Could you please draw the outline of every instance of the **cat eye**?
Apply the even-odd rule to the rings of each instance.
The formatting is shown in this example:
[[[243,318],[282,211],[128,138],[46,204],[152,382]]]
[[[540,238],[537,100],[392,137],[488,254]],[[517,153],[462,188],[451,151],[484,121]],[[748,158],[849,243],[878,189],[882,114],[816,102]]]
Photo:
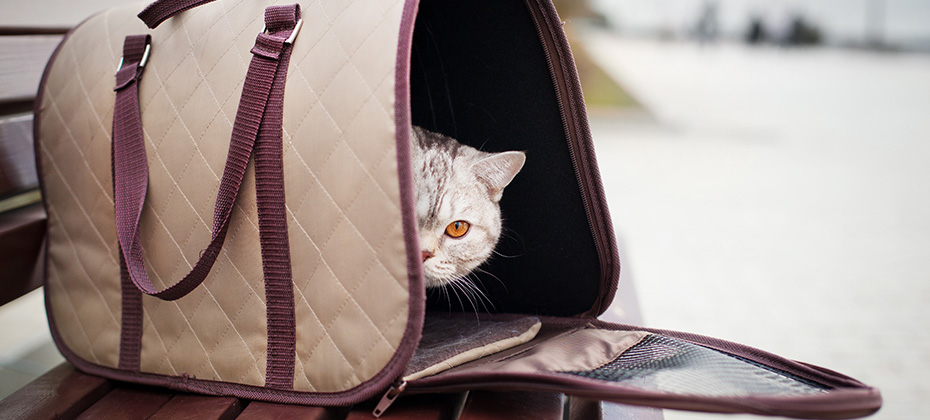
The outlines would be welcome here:
[[[467,233],[470,226],[468,222],[462,221],[455,221],[446,226],[445,233],[452,238],[459,238],[463,236]]]

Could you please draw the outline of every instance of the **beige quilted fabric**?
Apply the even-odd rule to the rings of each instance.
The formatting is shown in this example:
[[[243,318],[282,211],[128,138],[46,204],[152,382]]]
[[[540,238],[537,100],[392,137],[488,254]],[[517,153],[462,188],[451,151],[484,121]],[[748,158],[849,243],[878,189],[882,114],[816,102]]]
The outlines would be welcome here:
[[[296,390],[330,392],[349,389],[381,372],[400,344],[407,324],[409,296],[394,138],[394,70],[403,1],[301,1],[304,24],[294,46],[285,96],[284,159],[297,321],[297,362],[294,385]],[[113,207],[110,153],[114,74],[125,35],[149,32],[135,16],[144,3],[96,15],[67,40],[47,81],[40,118],[40,160],[49,213],[48,295],[54,320],[64,345],[84,360],[111,368],[117,366],[120,331],[119,270]],[[140,98],[149,163],[150,183],[141,229],[147,267],[155,285],[162,288],[186,275],[209,240],[213,206],[252,44],[262,27],[263,7],[276,2],[222,0],[185,12],[153,30],[152,54],[141,83]],[[262,386],[264,382],[266,341],[264,297],[254,189],[254,173],[250,167],[235,209],[224,249],[207,281],[187,297],[170,303],[145,296],[142,371]]]

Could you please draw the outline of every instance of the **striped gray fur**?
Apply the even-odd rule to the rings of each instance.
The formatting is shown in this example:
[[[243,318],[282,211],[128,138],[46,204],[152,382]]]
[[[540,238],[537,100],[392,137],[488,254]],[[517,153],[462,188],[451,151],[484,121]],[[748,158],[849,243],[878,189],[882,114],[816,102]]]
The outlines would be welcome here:
[[[463,144],[449,137],[414,126],[412,130],[412,152],[413,174],[417,192],[416,209],[425,283],[428,288],[449,285],[459,290],[474,289],[467,276],[491,256],[502,231],[501,213],[499,203],[504,189],[524,166],[525,153],[517,151],[494,153],[484,152]],[[454,237],[447,233],[446,228],[457,221],[468,222],[468,231],[460,237]]]

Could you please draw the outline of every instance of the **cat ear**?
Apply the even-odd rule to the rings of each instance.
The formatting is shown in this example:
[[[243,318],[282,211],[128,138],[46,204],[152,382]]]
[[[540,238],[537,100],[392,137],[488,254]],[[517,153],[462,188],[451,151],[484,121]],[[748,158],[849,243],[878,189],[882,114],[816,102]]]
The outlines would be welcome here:
[[[487,183],[491,199],[496,202],[500,200],[502,195],[503,190],[513,179],[522,168],[525,162],[525,153],[518,151],[503,152],[490,154],[477,162],[473,165],[473,169],[476,175]]]

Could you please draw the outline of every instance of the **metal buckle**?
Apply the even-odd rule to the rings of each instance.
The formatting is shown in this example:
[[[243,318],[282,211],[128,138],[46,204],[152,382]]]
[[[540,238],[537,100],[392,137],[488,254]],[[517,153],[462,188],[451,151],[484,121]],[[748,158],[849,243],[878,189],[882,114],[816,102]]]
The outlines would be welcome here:
[[[288,39],[284,41],[284,44],[293,44],[294,41],[300,30],[301,29],[303,20],[299,19],[295,25],[294,29],[293,29],[292,33]]]
[[[141,70],[146,64],[150,54],[151,43],[147,43],[144,51],[143,56],[138,66]],[[121,57],[118,65],[117,70],[118,72],[122,68],[124,61],[124,57]]]
[[[284,42],[284,44],[293,44],[293,43],[301,28],[303,20],[299,19],[295,25],[291,35]],[[267,33],[267,26],[263,26],[261,33]]]

